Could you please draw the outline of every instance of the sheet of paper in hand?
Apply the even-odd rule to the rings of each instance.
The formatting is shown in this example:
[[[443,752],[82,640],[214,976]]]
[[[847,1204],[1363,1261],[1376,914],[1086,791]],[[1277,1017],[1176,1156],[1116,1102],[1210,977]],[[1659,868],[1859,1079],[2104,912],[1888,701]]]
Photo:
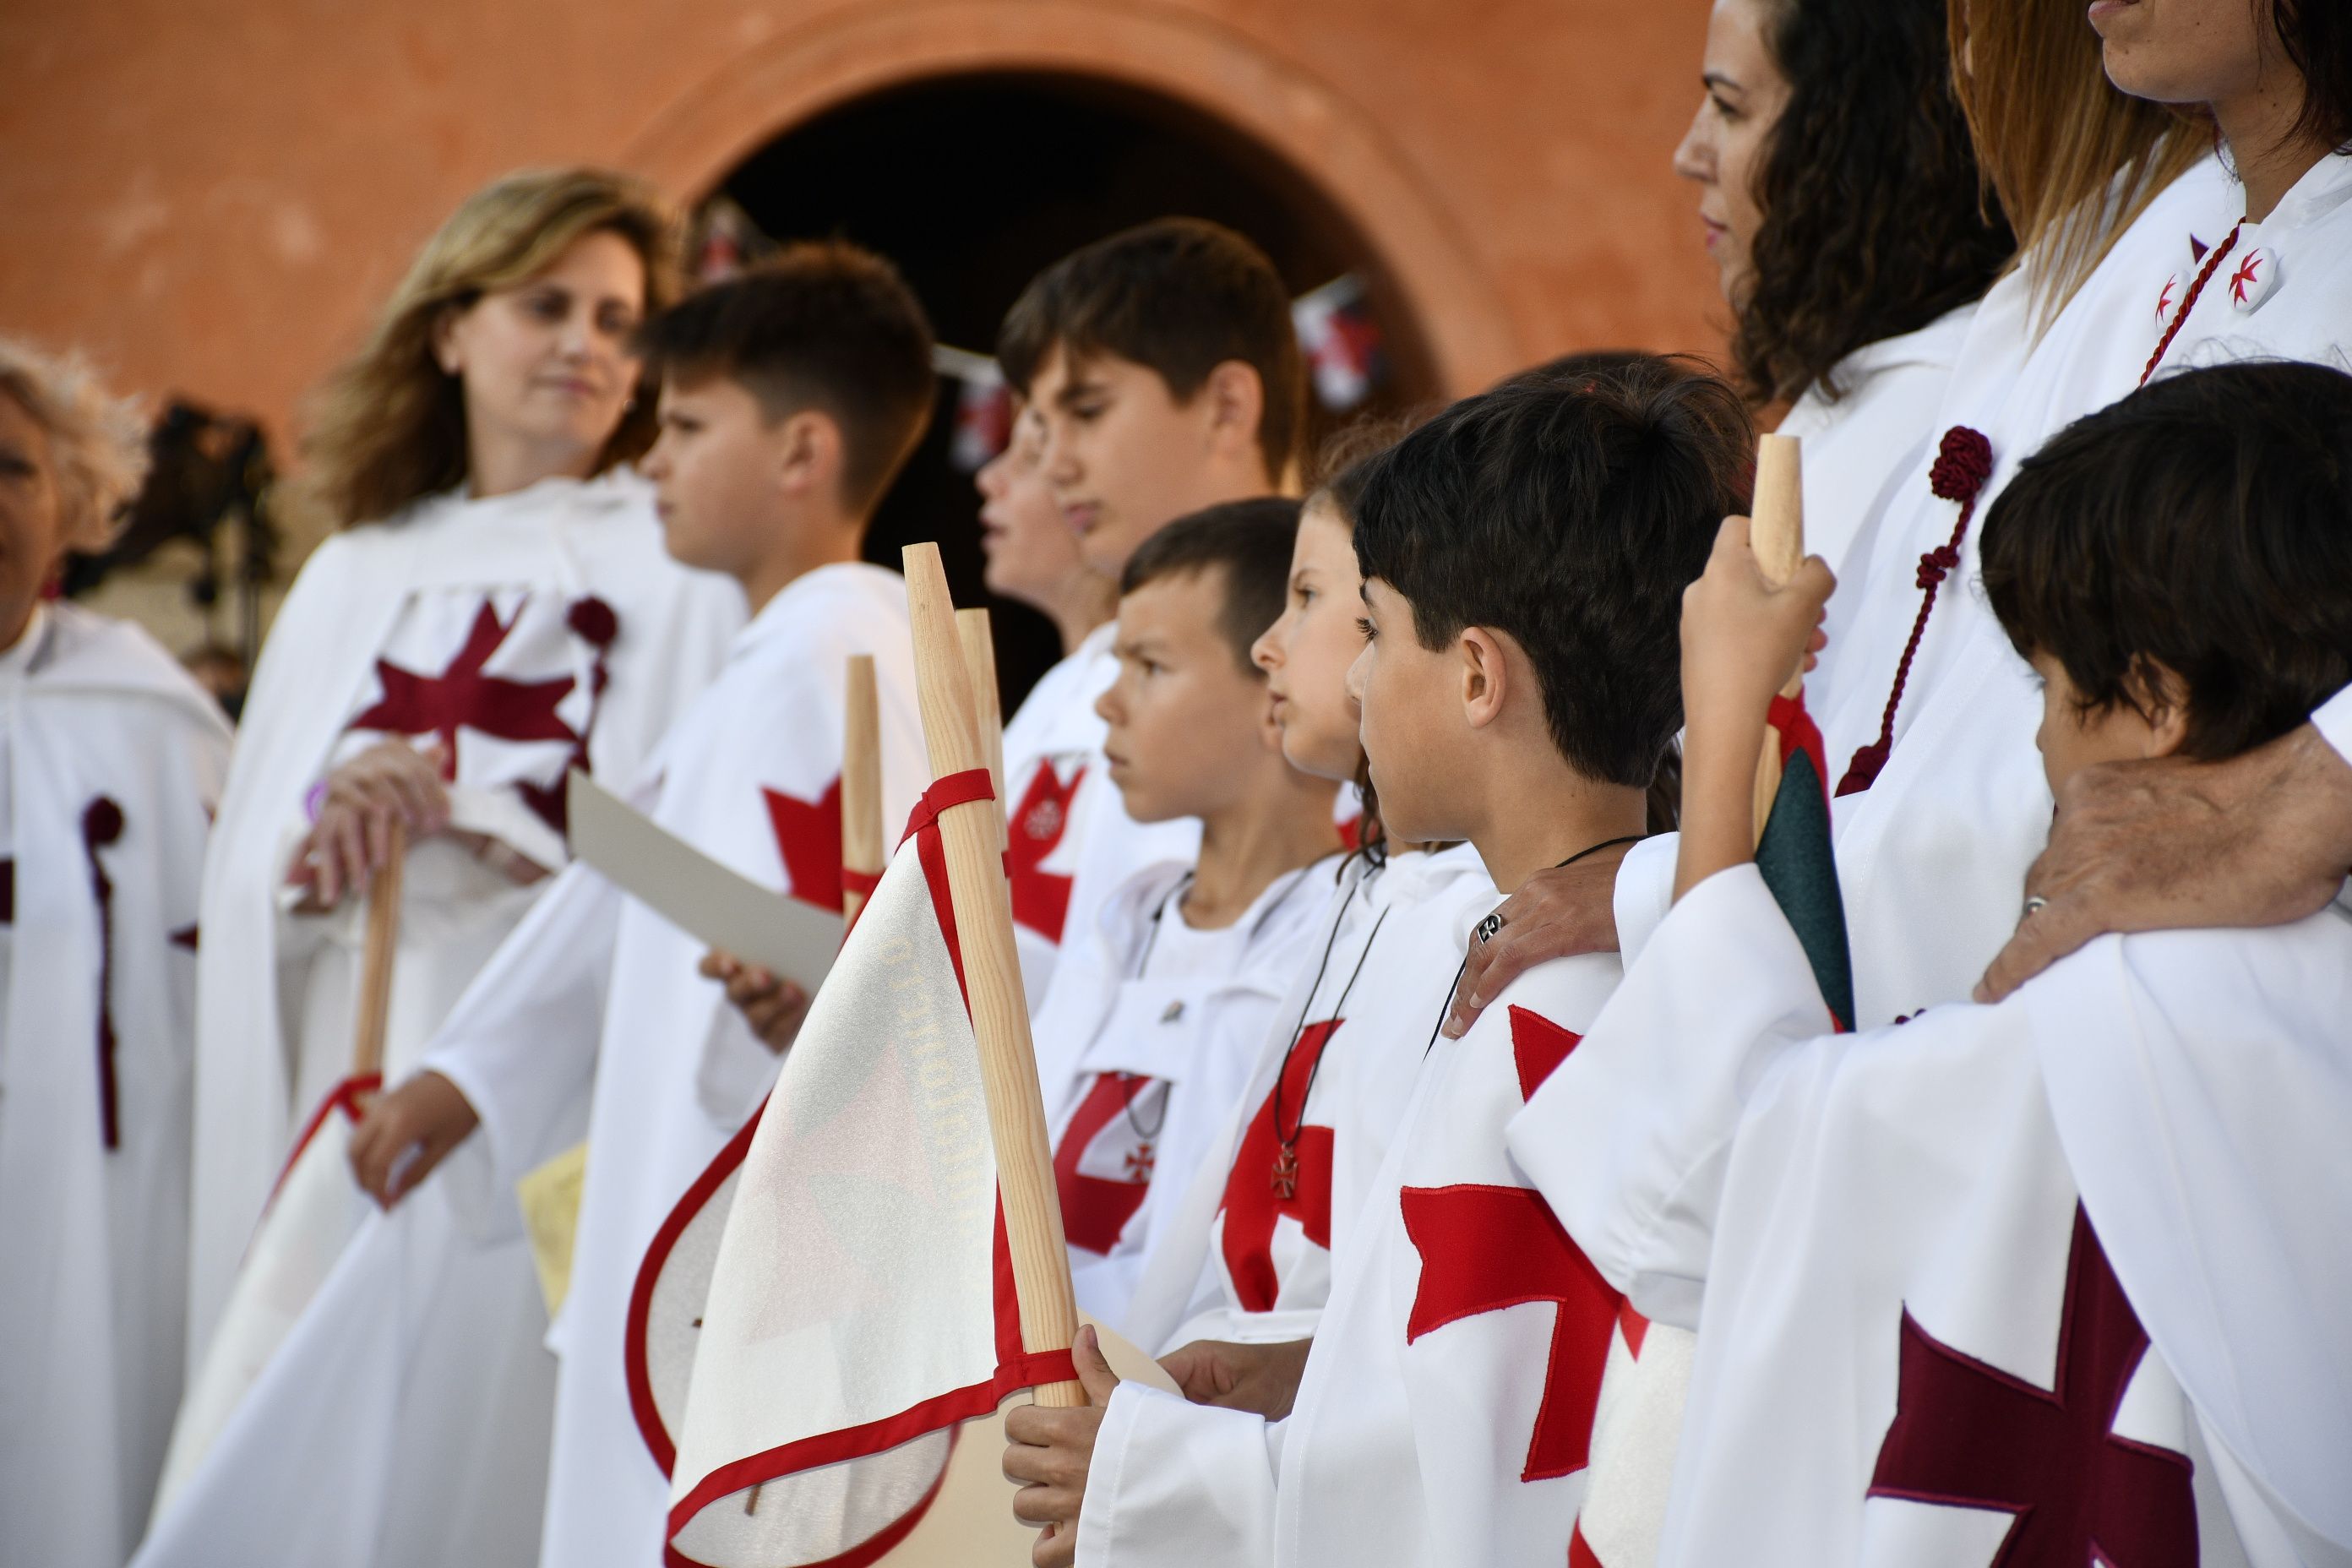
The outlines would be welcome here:
[[[570,774],[568,805],[572,849],[613,882],[693,936],[794,983],[813,995],[827,974],[844,937],[842,917],[760,886],[694,848],[656,824],[581,771]]]

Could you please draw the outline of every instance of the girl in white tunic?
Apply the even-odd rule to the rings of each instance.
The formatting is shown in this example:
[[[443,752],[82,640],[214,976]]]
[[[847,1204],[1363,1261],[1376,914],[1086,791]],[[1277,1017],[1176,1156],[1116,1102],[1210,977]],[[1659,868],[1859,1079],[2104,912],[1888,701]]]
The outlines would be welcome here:
[[[628,334],[671,290],[671,224],[651,195],[616,175],[580,170],[515,175],[472,197],[423,251],[362,354],[330,385],[311,442],[315,502],[339,531],[307,563],[264,647],[207,866],[204,910],[216,939],[202,953],[189,1341],[197,1391],[174,1446],[173,1476],[187,1474],[358,1219],[357,1207],[329,1215],[304,1268],[239,1294],[239,1312],[214,1345],[231,1281],[297,1130],[348,1071],[365,879],[383,865],[395,818],[409,837],[384,1068],[398,1078],[476,971],[563,864],[562,775],[575,764],[625,784],[675,713],[716,669],[743,614],[740,589],[669,560],[645,485],[621,467],[650,437],[652,413]],[[475,1329],[465,1365],[488,1394],[473,1435],[529,1471],[543,1457],[553,1364],[538,1344],[545,1323],[527,1249],[517,1238],[482,1247],[461,1261]],[[530,1554],[537,1500],[464,1463],[459,1444],[434,1475],[462,1495],[443,1499],[452,1530],[474,1531],[486,1554]],[[312,1122],[339,1136],[356,1108],[346,1096]]]
[[[117,1568],[142,1530],[182,1383],[197,889],[208,818],[226,767],[229,729],[218,707],[138,627],[42,598],[67,551],[103,551],[145,465],[143,424],[78,368],[0,339],[0,1246],[13,1261],[0,1283],[0,1561],[73,1568]]]
[[[1580,1050],[1511,1126],[1511,1145],[1592,1260],[1646,1312],[1702,1326],[1698,1366],[1664,1550],[1668,1563],[1974,1564],[1997,1561],[2286,1564],[2352,1562],[2352,1511],[2341,1478],[2352,1440],[2352,1341],[2341,1303],[2352,1279],[2352,1184],[2331,1149],[2352,1104],[2352,910],[2339,904],[2284,927],[2103,938],[1992,1006],[1935,1006],[1904,1026],[1834,1035],[1802,949],[1748,860],[1753,762],[1767,700],[1812,626],[1826,574],[1766,591],[1735,524],[1691,605],[1691,794],[1677,903]],[[2053,787],[2085,765],[2170,754],[2226,759],[2287,731],[2352,672],[2352,495],[2336,456],[2352,441],[2352,378],[2315,366],[2262,365],[2210,370],[2158,384],[2073,427],[2030,462],[1989,520],[1984,576],[2002,623],[2045,684],[2039,738]]]

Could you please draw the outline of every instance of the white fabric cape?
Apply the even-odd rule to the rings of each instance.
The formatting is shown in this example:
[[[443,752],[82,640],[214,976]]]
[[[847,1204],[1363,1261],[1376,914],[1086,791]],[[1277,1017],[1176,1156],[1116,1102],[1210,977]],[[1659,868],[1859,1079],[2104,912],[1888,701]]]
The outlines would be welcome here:
[[[2014,1528],[2016,1562],[2105,1561],[2142,1563],[2339,1563],[2352,1560],[2352,1494],[2342,1483],[2352,1440],[2352,1175],[2324,1153],[2352,1113],[2352,914],[2340,905],[2290,928],[2103,938],[1994,1007],[1939,1006],[1902,1026],[1833,1037],[1801,949],[1752,868],[1734,868],[1693,889],[1662,927],[1588,1038],[1511,1127],[1511,1145],[1589,1255],[1642,1310],[1701,1330],[1664,1552],[1667,1563],[1975,1565],[1992,1560]]]
[[[609,780],[629,780],[667,722],[716,668],[742,616],[740,592],[730,582],[680,567],[665,554],[645,484],[618,472],[587,483],[551,479],[513,495],[474,502],[454,494],[421,501],[395,521],[337,532],[310,557],[280,611],[255,674],[206,866],[202,920],[215,934],[201,953],[188,1352],[191,1373],[200,1368],[263,1204],[315,1099],[345,1070],[350,1008],[312,992],[310,968],[334,964],[355,984],[360,926],[354,907],[326,921],[280,914],[284,869],[305,819],[304,800],[374,677],[374,661],[415,593],[439,587],[521,588],[569,603],[592,595],[612,605],[619,623],[588,749],[592,772]],[[386,1055],[391,1077],[403,1076],[446,1008],[528,906],[536,890],[515,889],[452,844],[422,844],[410,856]],[[495,834],[528,817],[527,852],[544,853],[544,828],[509,800],[457,801],[481,813],[470,825]],[[304,1038],[305,1008],[339,1020],[336,1029]],[[590,650],[581,644],[574,679],[588,686]]]
[[[15,867],[10,980],[0,1021],[0,1245],[10,1260],[0,1284],[0,1561],[68,1568],[116,1568],[137,1540],[162,1462],[182,1377],[194,963],[180,934],[194,926],[206,820],[226,769],[229,727],[217,707],[141,629],[59,603],[42,611],[27,670],[0,676]],[[121,809],[121,836],[95,851],[110,888],[104,944],[83,820],[101,796]],[[116,1147],[103,1142],[99,1033],[102,955],[109,947]]]
[[[893,859],[816,999],[747,1148],[718,1248],[678,1441],[670,1519],[672,1561],[726,1567],[870,1561],[911,1528],[935,1497],[958,1423],[992,1413],[1007,1392],[1066,1372],[1066,1357],[1024,1357],[996,1198],[995,1168],[976,1047],[965,1005],[941,847],[932,827]]]
[[[1320,894],[1338,868],[1337,856],[1276,879],[1216,943],[1233,957],[1234,968],[1220,975],[1134,976],[1153,945],[1153,923],[1182,921],[1174,901],[1191,868],[1172,862],[1140,870],[1102,907],[1083,952],[1065,952],[1053,999],[1035,1023],[1034,1041],[1071,1256],[1074,1289],[1080,1310],[1124,1333],[1135,1283],[1156,1238],[1177,1209],[1218,1134],[1234,1115],[1275,1012],[1320,933]],[[1135,1074],[1161,1084],[1155,1111],[1137,1117],[1123,1110],[1088,1130],[1109,1102],[1094,1100],[1101,1073]],[[1151,1099],[1153,1086],[1128,1089]]]
[[[1980,498],[1958,572],[1944,584],[1899,711],[1892,755],[1874,787],[1833,801],[1836,846],[1853,951],[1858,1022],[1866,1026],[1965,996],[2013,927],[2025,873],[2046,838],[2052,806],[2033,740],[2040,715],[2039,689],[1981,597],[1976,550],[1985,515],[2020,461],[2067,424],[2130,393],[2162,332],[2153,306],[2190,258],[2183,229],[2212,246],[2227,234],[2242,195],[2205,164],[2157,200],[2042,340],[1999,408],[1957,412],[1945,423],[1971,425],[1990,437],[1998,467]],[[2278,258],[2278,286],[2250,311],[2231,306],[2226,263],[2201,296],[2162,363],[2169,367],[2266,355],[2342,363],[2352,318],[2352,156],[2322,160],[2256,234]],[[1918,552],[1948,539],[1954,508],[1942,502],[1912,515],[1909,537],[1898,541],[1892,510],[1847,650],[1831,662],[1822,713],[1833,785],[1853,748],[1876,731],[1889,681],[1920,597],[1913,575]]]

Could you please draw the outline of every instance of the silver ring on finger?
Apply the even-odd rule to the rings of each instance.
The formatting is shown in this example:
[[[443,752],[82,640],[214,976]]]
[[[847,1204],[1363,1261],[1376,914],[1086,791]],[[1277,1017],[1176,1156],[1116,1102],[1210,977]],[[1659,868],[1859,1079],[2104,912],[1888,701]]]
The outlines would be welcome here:
[[[1501,913],[1497,911],[1490,914],[1481,921],[1475,929],[1476,941],[1482,946],[1491,942],[1496,933],[1501,930],[1504,923]]]
[[[2021,923],[2047,907],[2049,900],[2044,897],[2038,895],[2026,897],[2023,902],[2021,917]]]

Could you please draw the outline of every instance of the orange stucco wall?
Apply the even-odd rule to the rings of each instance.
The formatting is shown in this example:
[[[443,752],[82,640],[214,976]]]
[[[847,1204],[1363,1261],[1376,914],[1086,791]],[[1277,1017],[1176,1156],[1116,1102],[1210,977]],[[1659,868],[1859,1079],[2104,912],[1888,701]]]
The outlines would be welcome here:
[[[640,168],[689,196],[795,114],[895,75],[989,63],[1075,65],[1170,86],[1275,142],[1325,179],[1383,246],[1424,251],[1415,300],[1456,387],[1541,355],[1602,342],[1706,348],[1720,341],[1710,271],[1696,249],[1691,195],[1669,175],[1666,157],[1691,108],[1706,0],[18,0],[0,9],[0,49],[11,79],[0,106],[0,328],[89,349],[125,388],[258,413],[283,440],[301,395],[356,338],[411,251],[463,194],[507,167],[593,160]]]

